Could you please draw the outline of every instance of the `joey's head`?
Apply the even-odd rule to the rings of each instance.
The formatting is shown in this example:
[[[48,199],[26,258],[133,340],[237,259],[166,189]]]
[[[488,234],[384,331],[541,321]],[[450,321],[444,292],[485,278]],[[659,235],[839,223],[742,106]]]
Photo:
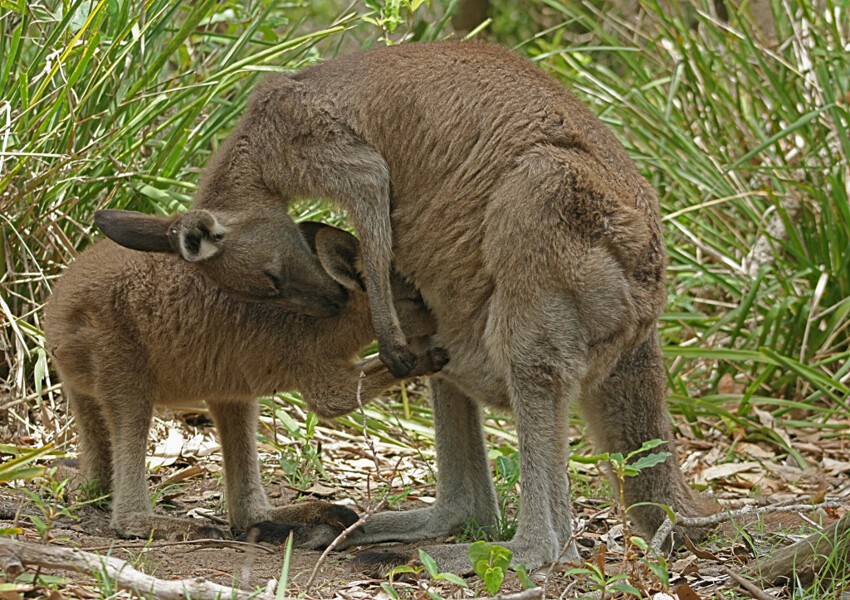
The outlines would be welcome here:
[[[331,275],[319,257],[316,241],[328,235],[329,239],[336,234],[319,234],[323,227],[348,235],[331,227],[314,224],[298,226],[288,215],[284,206],[265,209],[249,215],[235,212],[194,210],[168,218],[141,214],[129,211],[105,210],[96,212],[95,220],[101,231],[118,244],[135,250],[173,253],[196,266],[208,277],[233,297],[243,301],[276,303],[289,310],[317,317],[333,316],[342,309],[348,298],[348,287],[340,283],[338,274]]]

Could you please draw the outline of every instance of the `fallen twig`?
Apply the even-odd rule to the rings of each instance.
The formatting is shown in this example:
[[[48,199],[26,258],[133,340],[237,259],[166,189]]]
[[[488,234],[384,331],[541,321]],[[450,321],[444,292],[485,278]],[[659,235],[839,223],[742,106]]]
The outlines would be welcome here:
[[[575,544],[581,535],[587,530],[588,526],[601,516],[608,512],[608,509],[603,509],[595,513],[585,520],[582,526],[574,529],[570,537],[562,547],[557,558],[550,565],[545,576],[543,585],[541,589],[541,593],[540,598],[544,598],[548,587],[548,584],[556,566],[561,564],[561,559],[566,553],[571,544]]]
[[[198,545],[210,547],[227,547],[246,550],[258,548],[263,551],[270,554],[275,554],[276,550],[248,542],[236,540],[228,540],[209,538],[191,540],[181,540],[157,542],[153,543],[147,542],[112,544],[104,546],[90,547],[81,548],[82,550],[94,552],[107,550],[136,548],[141,549],[152,549],[175,546],[188,545]]]
[[[737,573],[728,569],[725,569],[725,573],[749,593],[755,600],[776,600],[776,597],[771,595],[760,589],[760,588]]]
[[[674,519],[670,519],[668,515],[651,540],[651,546],[656,552],[661,553],[663,544],[672,531],[675,525],[686,527],[705,527],[715,525],[741,517],[782,512],[807,512],[820,508],[833,508],[840,507],[844,503],[832,501],[818,504],[798,504],[782,506],[773,506],[755,507],[749,506],[733,511],[723,511],[706,516],[692,517],[682,515],[674,512]]]
[[[364,524],[370,517],[381,509],[385,504],[388,496],[385,494],[381,501],[369,510],[353,524],[342,531],[322,553],[313,569],[309,578],[304,587],[306,593],[310,590],[321,566],[329,554],[356,529]]]
[[[188,597],[198,600],[217,600],[221,599],[242,600],[274,600],[275,595],[263,592],[249,592],[207,581],[202,579],[162,580],[139,571],[126,561],[112,557],[100,555],[71,548],[45,545],[0,538],[0,559],[4,568],[11,568],[9,575],[26,566],[47,567],[101,575],[109,579],[118,587],[143,597],[154,597],[158,600],[184,600]]]
[[[373,515],[382,509],[387,501],[392,482],[395,477],[402,458],[399,458],[394,467],[387,481],[387,489],[379,502],[370,508],[354,523],[342,531],[323,552],[314,567],[304,587],[305,593],[309,592],[321,566],[327,558],[327,556],[355,530],[364,524]],[[371,451],[376,470],[376,476],[380,479],[380,463],[374,443],[368,433],[366,416],[361,398],[362,390],[362,381],[366,374],[361,372],[356,392],[356,397],[361,415],[363,419],[363,435],[367,445]]]

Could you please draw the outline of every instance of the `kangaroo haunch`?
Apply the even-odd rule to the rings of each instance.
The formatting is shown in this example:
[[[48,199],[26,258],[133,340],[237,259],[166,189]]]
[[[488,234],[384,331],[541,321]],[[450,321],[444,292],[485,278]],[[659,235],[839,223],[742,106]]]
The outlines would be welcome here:
[[[273,76],[255,90],[247,112],[209,167],[190,214],[177,220],[171,236],[182,255],[223,285],[262,297],[260,288],[247,290],[242,282],[262,280],[263,262],[291,248],[292,224],[272,236],[257,232],[268,214],[298,197],[323,197],[346,209],[362,240],[364,278],[382,358],[393,373],[402,374],[420,358],[406,347],[393,304],[390,283],[391,263],[418,288],[438,322],[434,342],[447,349],[452,360],[432,381],[438,471],[436,503],[422,510],[378,513],[345,541],[346,545],[437,537],[457,533],[471,518],[486,529],[498,521],[498,509],[483,442],[479,402],[513,411],[519,440],[522,497],[517,534],[508,545],[516,561],[532,568],[555,559],[566,545],[566,558],[575,559],[566,471],[568,416],[571,405],[578,404],[599,451],[629,453],[655,437],[666,442],[656,450],[672,452],[666,461],[625,480],[627,503],[662,503],[687,516],[714,510],[686,485],[675,454],[665,402],[665,375],[655,327],[664,302],[665,255],[657,197],[610,130],[560,84],[527,61],[500,47],[476,42],[449,42],[394,46],[346,56],[307,68],[292,76]],[[469,571],[467,546],[446,545],[427,548],[443,570]],[[642,533],[649,536],[664,519],[662,509],[643,504],[629,513]],[[146,217],[140,215],[132,242],[152,250],[163,244],[161,234],[146,235]],[[119,237],[129,228],[116,226],[108,235]],[[197,214],[207,214],[204,228],[197,226]]]

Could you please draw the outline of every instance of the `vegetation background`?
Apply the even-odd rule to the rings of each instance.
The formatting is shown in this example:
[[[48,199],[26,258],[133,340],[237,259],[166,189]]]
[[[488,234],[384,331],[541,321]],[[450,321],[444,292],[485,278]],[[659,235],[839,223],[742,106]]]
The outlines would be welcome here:
[[[52,1],[0,0],[0,349],[0,452],[13,457],[52,443],[61,448],[75,436],[41,334],[40,312],[55,277],[95,236],[92,211],[107,206],[167,214],[189,204],[201,169],[243,110],[251,84],[269,70],[293,70],[316,61],[373,46],[472,35],[512,47],[561,80],[611,126],[661,197],[669,258],[668,305],[659,327],[668,359],[671,408],[683,439],[723,448],[712,460],[736,463],[739,443],[762,444],[776,463],[816,472],[848,459],[823,448],[846,448],[848,442],[850,371],[850,7],[845,0],[769,0],[750,3],[658,0],[525,1],[389,0],[291,2],[210,0],[183,3],[160,0],[100,0]],[[428,457],[431,443],[427,402],[417,388],[405,388],[359,417],[341,419],[338,430],[365,429],[390,444],[402,440]],[[501,415],[487,420],[502,457],[509,456],[514,441]],[[298,217],[342,219],[325,205],[306,202],[298,207]],[[304,442],[308,417],[297,411],[288,433]],[[269,410],[300,400],[288,394],[268,403]],[[829,487],[827,492],[848,495],[847,484]],[[590,454],[588,446],[577,440],[577,453]]]

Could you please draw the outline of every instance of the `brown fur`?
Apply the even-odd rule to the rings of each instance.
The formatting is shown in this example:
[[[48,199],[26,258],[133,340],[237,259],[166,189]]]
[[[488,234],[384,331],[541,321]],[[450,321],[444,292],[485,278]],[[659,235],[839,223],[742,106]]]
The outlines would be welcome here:
[[[81,254],[58,282],[44,312],[47,344],[76,417],[83,476],[113,490],[113,525],[122,535],[163,536],[189,533],[197,529],[188,521],[153,515],[145,484],[144,461],[148,430],[155,405],[178,406],[206,401],[218,428],[224,452],[226,486],[231,526],[244,530],[261,520],[304,524],[299,533],[300,542],[319,546],[357,518],[350,510],[319,501],[272,509],[262,489],[256,453],[257,396],[299,388],[310,408],[325,418],[356,410],[359,392],[364,403],[397,381],[376,359],[356,360],[357,352],[374,337],[366,295],[358,286],[354,263],[358,247],[353,236],[330,227],[302,224],[329,274],[348,284],[348,301],[335,317],[312,318],[271,304],[238,302],[189,264],[172,255],[136,252],[103,240]],[[407,330],[416,339],[434,332],[434,322],[412,288],[396,276],[396,293],[405,311]]]
[[[436,504],[423,510],[375,515],[347,544],[420,539],[456,533],[471,518],[486,528],[496,523],[498,512],[482,437],[478,403],[513,410],[520,446],[523,495],[517,535],[509,545],[517,561],[533,568],[556,558],[565,545],[567,558],[575,559],[566,474],[568,413],[572,404],[579,404],[600,451],[632,452],[649,439],[662,438],[673,451],[664,395],[664,371],[654,326],[664,303],[665,255],[656,195],[609,129],[560,84],[511,52],[489,44],[448,42],[396,46],[343,57],[304,70],[293,76],[274,76],[256,90],[247,113],[211,165],[194,205],[222,222],[237,215],[245,227],[220,241],[221,253],[197,263],[205,271],[226,269],[231,280],[251,275],[233,257],[250,262],[275,253],[282,241],[251,230],[249,223],[298,196],[322,196],[345,207],[363,242],[364,272],[383,360],[396,373],[409,365],[387,289],[391,263],[417,286],[439,322],[435,342],[449,350],[453,360],[432,381],[439,475]],[[664,503],[687,515],[714,510],[687,487],[674,454],[665,462],[626,480],[627,501]],[[469,569],[464,545],[428,548],[445,570]],[[631,512],[641,532],[650,536],[664,515],[660,508],[644,507]]]

